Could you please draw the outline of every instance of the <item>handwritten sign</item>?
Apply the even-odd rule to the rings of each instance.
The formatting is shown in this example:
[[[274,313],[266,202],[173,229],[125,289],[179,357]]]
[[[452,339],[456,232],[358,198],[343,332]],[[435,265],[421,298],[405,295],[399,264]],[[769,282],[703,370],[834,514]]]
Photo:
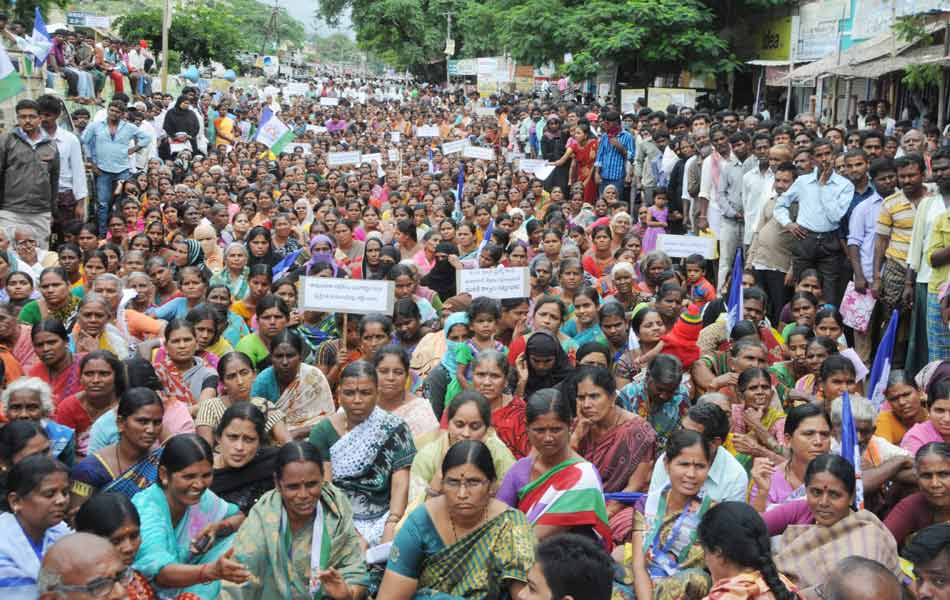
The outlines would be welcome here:
[[[469,143],[468,139],[456,140],[458,141],[447,142],[442,144],[442,150],[444,155],[454,154],[462,151]]]
[[[333,312],[363,314],[378,313],[391,315],[394,307],[394,282],[385,281],[309,277],[301,278],[303,292],[301,304],[302,309],[326,312]]]
[[[320,134],[327,133],[328,129],[324,126],[308,125],[306,127],[306,131],[311,132],[315,134]]]
[[[305,96],[309,91],[309,85],[305,82],[289,82],[284,89],[284,95],[289,96]]]
[[[383,162],[381,153],[375,153],[371,154],[363,154],[361,157],[361,164],[371,164],[375,162],[376,164],[380,164]]]
[[[416,137],[422,138],[425,137],[439,137],[439,130],[437,126],[421,126],[416,128]]]
[[[517,268],[475,269],[463,269],[456,272],[458,293],[469,293],[474,297],[483,296],[496,299],[519,298],[525,298],[530,296],[530,288],[528,268],[521,267]]]
[[[400,162],[400,155],[398,150],[394,149],[390,149],[388,152],[388,160],[391,162],[396,163]]]
[[[671,257],[684,257],[694,254],[699,254],[708,259],[712,257],[713,253],[715,240],[711,238],[696,236],[661,234],[658,239],[657,249],[661,250]]]
[[[399,144],[401,140],[401,132],[397,131],[393,131],[391,132],[390,133],[390,138],[391,142],[395,144]]]
[[[288,143],[283,149],[282,153],[294,153],[297,148],[300,148],[305,156],[311,155],[312,151],[312,146],[308,143]]]
[[[320,97],[320,106],[337,106],[339,103],[339,99],[331,97]]]
[[[473,146],[469,145],[464,147],[462,154],[463,158],[470,158],[474,159],[492,161],[495,157],[493,149]]]
[[[332,167],[341,166],[350,164],[357,165],[361,164],[361,153],[358,151],[352,151],[350,152],[330,152],[327,156],[327,166]]]
[[[538,169],[547,165],[547,161],[543,159],[527,159],[521,158],[518,163],[518,170],[522,172],[533,173]]]

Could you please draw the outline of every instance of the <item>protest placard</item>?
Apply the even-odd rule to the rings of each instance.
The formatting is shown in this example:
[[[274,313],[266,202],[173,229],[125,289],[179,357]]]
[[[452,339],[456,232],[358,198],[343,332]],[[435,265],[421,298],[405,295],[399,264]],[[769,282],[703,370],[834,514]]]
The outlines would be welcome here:
[[[519,298],[525,298],[530,296],[529,271],[524,266],[515,268],[473,269],[463,269],[456,272],[458,293],[469,293],[474,297],[484,296],[496,299]]]
[[[370,154],[363,154],[360,159],[361,164],[370,164],[375,163],[379,164],[383,163],[382,157],[382,153],[374,153]]]
[[[482,117],[491,117],[495,115],[495,109],[490,107],[482,107],[480,106],[475,108],[475,112],[477,116]]]
[[[491,161],[494,160],[494,153],[493,149],[468,145],[464,147],[462,154],[463,158],[468,158]]]
[[[308,125],[307,124],[306,129],[307,132],[311,132],[315,134],[320,134],[325,133],[329,130],[324,126]]]
[[[394,149],[390,149],[388,152],[388,160],[391,162],[396,163],[400,162],[400,155],[398,150]]]
[[[439,137],[439,128],[436,126],[420,126],[416,128],[416,137],[422,138],[427,137]]]
[[[450,142],[446,142],[442,144],[442,150],[444,155],[454,154],[462,151],[470,142],[466,139],[459,140]]]
[[[391,315],[394,307],[394,283],[390,281],[312,277],[301,277],[303,294],[300,305],[301,309],[329,312],[364,314],[377,313]]]
[[[547,163],[547,161],[543,159],[525,159],[523,158],[518,161],[518,170],[523,172],[534,173],[539,168],[544,167]]]
[[[395,144],[399,144],[401,140],[401,132],[397,131],[391,131],[390,134],[390,138],[391,142]]]
[[[296,148],[301,148],[304,156],[308,156],[312,154],[312,148],[311,144],[307,143],[288,143],[283,149],[281,153],[286,153],[293,154]]]
[[[712,238],[683,235],[661,234],[658,239],[657,245],[657,249],[663,251],[668,255],[672,257],[684,257],[694,254],[699,254],[708,259],[713,256],[713,245],[716,241]]]
[[[357,165],[361,164],[361,153],[358,151],[352,151],[350,152],[330,152],[327,156],[327,166],[332,167],[341,166],[350,164]]]
[[[320,97],[320,106],[337,106],[339,103],[339,99],[331,97]]]

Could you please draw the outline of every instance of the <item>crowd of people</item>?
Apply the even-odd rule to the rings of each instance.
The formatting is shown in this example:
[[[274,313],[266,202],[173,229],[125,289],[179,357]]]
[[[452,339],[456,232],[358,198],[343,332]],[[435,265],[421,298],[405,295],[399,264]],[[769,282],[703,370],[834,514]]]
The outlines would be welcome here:
[[[0,138],[0,371],[3,426],[0,430],[0,596],[12,599],[376,598],[744,600],[950,598],[950,328],[950,151],[940,133],[882,115],[854,131],[823,125],[807,112],[788,122],[725,110],[639,106],[623,115],[613,104],[553,102],[514,92],[490,96],[406,82],[318,78],[297,95],[275,85],[218,92],[186,87],[180,96],[116,94],[94,114],[79,106],[65,129],[60,99],[49,95],[16,104],[17,127]],[[306,304],[301,286],[306,277],[392,282],[393,313],[342,314]],[[530,279],[523,297],[495,299],[460,290],[459,269],[526,268]],[[871,390],[868,372],[890,319],[897,338],[887,379]],[[282,152],[255,139],[260,118],[281,120],[296,137]],[[708,240],[712,253],[669,256],[667,234]],[[860,323],[845,317],[858,296],[876,301]],[[477,160],[442,144],[461,140],[482,150]],[[340,152],[371,157],[360,164],[339,164]]]

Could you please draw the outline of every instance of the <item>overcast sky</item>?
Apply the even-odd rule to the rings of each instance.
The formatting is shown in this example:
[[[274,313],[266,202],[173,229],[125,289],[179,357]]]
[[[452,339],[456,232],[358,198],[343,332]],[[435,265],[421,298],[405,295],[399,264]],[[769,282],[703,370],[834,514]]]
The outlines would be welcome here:
[[[343,19],[339,28],[335,30],[328,28],[325,24],[315,29],[313,16],[316,8],[316,2],[312,2],[296,0],[278,0],[279,4],[287,9],[289,13],[304,24],[307,30],[312,32],[316,29],[318,33],[327,34],[337,31],[341,31],[345,33],[350,37],[354,37],[349,19]],[[269,0],[264,0],[265,2],[270,3]]]

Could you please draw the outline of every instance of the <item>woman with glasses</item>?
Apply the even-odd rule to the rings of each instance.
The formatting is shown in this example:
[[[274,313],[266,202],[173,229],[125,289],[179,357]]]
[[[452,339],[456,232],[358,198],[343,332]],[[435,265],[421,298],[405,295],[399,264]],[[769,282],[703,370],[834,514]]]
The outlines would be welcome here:
[[[125,568],[124,579],[119,581],[124,587],[129,600],[156,600],[157,596],[153,587],[143,575],[131,567],[141,544],[141,523],[138,511],[126,495],[115,492],[106,492],[94,496],[82,506],[76,516],[75,525],[76,531],[90,533],[109,540],[115,548]],[[114,584],[113,580],[101,579],[97,586],[95,581],[87,587],[86,591],[91,596],[96,598],[105,596]],[[198,600],[198,596],[190,593],[183,593],[175,596],[175,600]]]
[[[464,440],[449,448],[441,464],[443,494],[430,500],[410,514],[396,537],[377,597],[389,600],[405,600],[422,597],[486,598],[517,597],[527,581],[527,572],[533,561],[534,536],[524,514],[491,497],[496,475],[491,452],[481,441]]]
[[[277,454],[274,477],[276,489],[265,493],[252,509],[236,535],[234,558],[260,577],[260,581],[242,586],[227,584],[223,586],[223,596],[232,600],[261,600],[275,598],[322,597],[326,599],[353,600],[362,597],[366,584],[366,569],[359,537],[353,525],[353,509],[343,493],[324,479],[322,469],[324,458],[314,446],[305,441],[294,441],[283,446]]]

